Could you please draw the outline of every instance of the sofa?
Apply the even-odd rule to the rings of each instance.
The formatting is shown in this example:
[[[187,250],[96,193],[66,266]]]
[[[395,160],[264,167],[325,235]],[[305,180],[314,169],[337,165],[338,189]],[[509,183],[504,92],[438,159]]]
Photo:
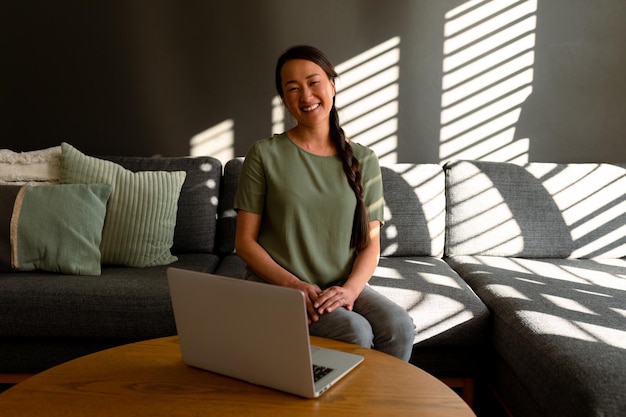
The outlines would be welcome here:
[[[458,161],[446,165],[446,261],[475,292],[490,310],[490,350],[488,380],[514,416],[626,416],[626,255],[626,166],[591,163],[567,164],[531,163],[524,166],[492,162]]]
[[[471,404],[475,383],[489,388],[511,416],[626,416],[626,288],[626,167],[607,164],[561,164],[532,163],[522,166],[501,162],[457,161],[442,165],[400,163],[381,167],[385,198],[385,223],[381,235],[381,259],[369,284],[405,308],[416,323],[416,336],[411,362],[456,387]],[[168,264],[138,266],[102,264],[99,275],[36,270],[0,272],[0,382],[11,382],[76,357],[124,343],[176,334],[165,274],[168,265],[240,278],[245,272],[245,265],[233,250],[236,219],[233,202],[243,158],[234,158],[223,165],[213,157],[150,158],[109,156],[82,156],[95,164],[112,163],[127,176],[149,172],[185,173],[178,196]],[[84,167],[89,176],[95,169],[89,164]],[[81,180],[72,170],[70,181]],[[67,171],[58,177],[66,184]]]

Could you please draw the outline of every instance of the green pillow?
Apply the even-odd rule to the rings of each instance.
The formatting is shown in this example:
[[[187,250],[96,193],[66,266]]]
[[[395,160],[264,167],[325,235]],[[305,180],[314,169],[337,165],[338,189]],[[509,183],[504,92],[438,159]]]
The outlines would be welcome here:
[[[61,183],[106,183],[112,185],[112,192],[108,202],[100,249],[102,254],[102,262],[106,264],[141,267],[170,264],[178,259],[170,253],[173,241],[179,195],[186,175],[184,171],[167,172],[163,171],[152,171],[132,172],[115,163],[85,155],[67,143],[62,143],[62,164]]]
[[[101,275],[101,254],[99,248],[106,211],[106,204],[111,192],[111,186],[107,184],[92,184],[90,185],[62,185],[16,186],[10,185],[0,186],[0,270],[8,271],[12,270],[29,271],[37,269],[68,274],[91,275]]]

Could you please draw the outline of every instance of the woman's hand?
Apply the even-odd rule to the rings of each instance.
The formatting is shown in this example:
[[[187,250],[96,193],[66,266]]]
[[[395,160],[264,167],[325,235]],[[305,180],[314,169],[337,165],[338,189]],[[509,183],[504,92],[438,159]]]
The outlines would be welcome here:
[[[303,292],[305,295],[306,306],[308,314],[308,321],[309,325],[313,322],[317,322],[319,319],[319,315],[317,310],[314,306],[319,296],[322,292],[318,286],[299,280],[298,280],[288,285],[289,287],[295,288]]]
[[[330,313],[341,307],[343,307],[350,311],[353,309],[354,303],[358,296],[359,292],[346,287],[338,286],[333,286],[322,291],[313,306],[319,314],[323,314]]]

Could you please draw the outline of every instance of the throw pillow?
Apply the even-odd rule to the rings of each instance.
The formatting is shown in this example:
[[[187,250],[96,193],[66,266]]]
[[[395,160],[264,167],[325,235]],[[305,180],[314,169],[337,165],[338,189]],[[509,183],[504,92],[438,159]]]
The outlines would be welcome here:
[[[46,149],[26,152],[16,152],[6,149],[0,149],[0,183],[23,182],[59,182],[61,170],[61,146],[57,146]]]
[[[171,250],[174,255],[182,253],[214,253],[216,239],[216,220],[218,216],[218,201],[221,206],[221,191],[222,167],[220,161],[209,156],[189,157],[160,157],[156,158],[124,156],[97,156],[100,158],[114,162],[133,172],[146,171],[185,171],[186,175],[179,198],[174,236],[174,242]]]
[[[178,259],[171,254],[176,219],[178,199],[185,176],[185,172],[177,171],[173,172],[155,171],[132,172],[115,163],[86,155],[67,143],[62,143],[62,153],[63,157],[61,181],[65,183],[106,183],[112,185],[112,192],[108,202],[100,249],[103,263],[108,264],[135,267],[143,267],[170,264]]]
[[[30,186],[0,185],[0,270],[5,271],[15,270],[28,271],[37,269],[68,274],[101,275],[101,254],[99,249],[106,210],[106,204],[111,192],[111,186],[107,184],[94,184],[90,185],[50,185]]]

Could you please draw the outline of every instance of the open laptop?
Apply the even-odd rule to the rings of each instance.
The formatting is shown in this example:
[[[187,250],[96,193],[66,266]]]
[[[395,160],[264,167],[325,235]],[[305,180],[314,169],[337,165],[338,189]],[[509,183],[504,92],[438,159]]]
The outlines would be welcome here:
[[[309,338],[306,305],[303,293],[295,289],[168,267],[167,276],[183,360],[185,364],[308,398],[317,398],[337,381],[364,360],[363,356],[311,346]]]

